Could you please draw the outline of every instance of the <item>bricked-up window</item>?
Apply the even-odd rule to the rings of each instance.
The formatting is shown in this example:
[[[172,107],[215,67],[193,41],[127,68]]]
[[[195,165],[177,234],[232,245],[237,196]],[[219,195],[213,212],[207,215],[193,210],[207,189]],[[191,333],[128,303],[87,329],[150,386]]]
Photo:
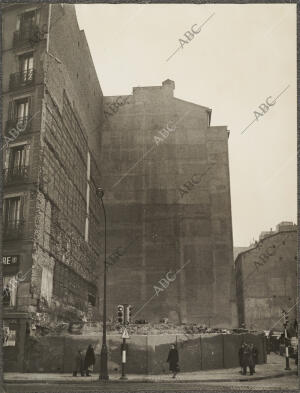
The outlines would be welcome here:
[[[66,143],[60,144],[68,149],[68,154],[65,154],[65,157],[69,157],[69,159],[65,166],[70,166],[70,171],[72,171],[73,205],[73,210],[70,214],[74,216],[74,224],[80,232],[83,237],[87,236],[85,228],[86,222],[86,197],[87,193],[86,189],[87,167],[87,154],[88,150],[87,145],[87,141],[81,128],[80,123],[75,113],[75,109],[71,105],[66,93],[64,91],[63,100],[63,121],[64,127],[63,132],[66,137]],[[58,150],[62,150],[62,146],[59,146]]]
[[[42,271],[41,288],[41,297],[42,297],[46,299],[48,303],[50,303],[52,298],[53,282],[53,275],[52,270],[47,267],[43,267]]]
[[[88,290],[86,281],[78,274],[66,266],[59,262],[56,262],[54,271],[53,288],[53,294],[65,302],[65,303],[69,303],[81,310],[84,310],[86,301],[83,301],[87,295]]]

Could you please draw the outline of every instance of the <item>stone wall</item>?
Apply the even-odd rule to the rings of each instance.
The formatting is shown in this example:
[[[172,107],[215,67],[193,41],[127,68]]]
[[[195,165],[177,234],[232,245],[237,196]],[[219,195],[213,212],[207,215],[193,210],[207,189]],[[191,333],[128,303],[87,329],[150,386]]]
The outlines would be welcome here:
[[[292,325],[297,314],[297,229],[290,231],[280,231],[259,241],[256,246],[251,249],[240,254],[236,261],[236,279],[239,322],[244,323],[248,329],[263,329],[268,330],[272,328],[276,330],[281,330],[282,326],[282,310],[289,311],[289,319]]]
[[[39,176],[39,191],[37,195],[33,257],[32,291],[36,297],[43,297],[43,312],[46,311],[45,297],[51,313],[58,309],[54,319],[63,317],[62,310],[64,306],[68,314],[72,306],[94,318],[98,307],[97,298],[97,282],[99,254],[101,246],[95,236],[99,228],[99,217],[102,213],[96,197],[96,188],[99,184],[99,153],[101,141],[100,127],[102,120],[102,93],[83,31],[79,30],[74,5],[52,4],[51,9],[50,29],[48,33],[48,50],[43,53],[41,65],[45,86],[42,107],[43,115],[42,119]],[[40,292],[43,273],[53,283]],[[95,301],[91,310],[88,300],[92,297]],[[50,13],[49,8],[45,7],[45,12]],[[70,320],[66,313],[66,321]]]
[[[133,315],[153,322],[165,317],[175,322],[196,322],[225,327],[236,326],[236,321],[232,320],[231,294],[233,261],[232,246],[232,233],[228,153],[228,133],[226,127],[210,127],[211,109],[184,101],[174,97],[174,82],[167,80],[161,86],[141,87],[133,88],[133,94],[127,97],[105,97],[105,107],[106,121],[103,126],[102,153],[103,184],[106,191],[105,202],[108,220],[108,250],[109,254],[120,247],[127,250],[109,270],[108,281],[108,313],[112,319],[116,313],[116,306],[120,303],[128,303],[134,306]],[[161,283],[169,272],[176,273],[176,278],[164,289]],[[156,297],[155,285],[161,289]]]

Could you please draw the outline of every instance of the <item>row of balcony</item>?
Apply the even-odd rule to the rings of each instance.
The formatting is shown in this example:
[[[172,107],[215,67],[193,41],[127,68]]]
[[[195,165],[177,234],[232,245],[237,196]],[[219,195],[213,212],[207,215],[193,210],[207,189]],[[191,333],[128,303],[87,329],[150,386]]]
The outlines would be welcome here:
[[[21,28],[20,29],[20,30],[14,32],[13,41],[13,48],[17,48],[28,45],[33,45],[37,43],[44,37],[44,33],[40,30],[38,26],[34,24],[30,25],[32,26],[28,26]]]
[[[3,178],[3,184],[6,185],[17,184],[26,182],[29,178],[29,167],[27,166],[17,166],[19,167],[5,168],[3,170],[3,175],[2,180]]]
[[[40,41],[44,37],[44,33],[42,33],[37,25],[33,24],[29,26],[24,27],[19,30],[14,32],[13,41],[13,47],[18,48],[29,45],[32,46]],[[9,85],[9,89],[12,90],[22,87],[26,86],[30,86],[34,84],[35,80],[35,69],[28,69],[20,72],[17,72],[10,75]]]
[[[12,134],[15,133],[11,130],[17,130],[22,133],[27,132],[31,130],[31,116],[24,116],[22,117],[18,117],[11,119],[7,120],[5,128],[5,135],[10,135],[9,131],[12,131]]]
[[[14,32],[13,39],[13,47],[19,49],[22,47],[30,46],[31,47],[39,42],[44,36],[37,25],[34,24],[30,26]],[[15,90],[20,88],[33,86],[36,78],[36,70],[33,68],[29,68],[18,72],[10,74],[9,83],[9,90]],[[18,166],[14,167],[3,169],[3,185],[9,185],[22,184],[29,181],[29,166]],[[16,240],[22,238],[24,234],[25,224],[25,219],[13,220],[4,220],[3,225],[3,240]],[[9,131],[13,130],[17,130],[20,132],[27,132],[31,130],[31,116],[17,117],[7,120],[5,128],[5,134],[9,136]]]
[[[31,86],[34,84],[36,71],[32,68],[23,71],[10,74],[9,87],[10,90],[14,90],[19,88],[22,87]]]

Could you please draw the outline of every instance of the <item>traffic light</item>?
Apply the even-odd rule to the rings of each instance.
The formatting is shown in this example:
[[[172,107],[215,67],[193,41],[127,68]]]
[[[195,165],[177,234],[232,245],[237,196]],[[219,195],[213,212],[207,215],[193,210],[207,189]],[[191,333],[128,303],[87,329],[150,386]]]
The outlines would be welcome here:
[[[285,313],[284,318],[284,323],[286,327],[288,324],[288,315],[289,314]]]
[[[132,306],[130,305],[128,305],[126,309],[126,322],[128,325],[131,321],[132,313]]]
[[[118,304],[117,309],[118,322],[122,324],[124,323],[124,307],[123,305],[119,305]]]
[[[288,325],[288,313],[287,312],[283,310],[284,322],[284,326],[287,327]]]

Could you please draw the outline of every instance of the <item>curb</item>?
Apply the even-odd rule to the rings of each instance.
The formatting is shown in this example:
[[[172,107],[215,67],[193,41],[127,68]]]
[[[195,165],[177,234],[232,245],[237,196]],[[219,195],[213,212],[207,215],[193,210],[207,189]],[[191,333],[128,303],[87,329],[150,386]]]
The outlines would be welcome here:
[[[94,385],[98,385],[120,383],[159,383],[163,384],[168,383],[201,383],[214,382],[218,383],[223,382],[244,382],[263,380],[282,377],[286,376],[297,375],[297,370],[285,373],[281,373],[265,376],[238,378],[211,379],[191,379],[185,380],[183,379],[179,380],[177,379],[173,380],[170,376],[170,380],[144,379],[135,379],[131,380],[129,379],[126,381],[117,379],[106,382],[101,382],[97,380],[90,381],[86,380],[75,381],[71,380],[70,381],[62,380],[4,380],[4,384],[70,384],[85,385],[89,384]]]

